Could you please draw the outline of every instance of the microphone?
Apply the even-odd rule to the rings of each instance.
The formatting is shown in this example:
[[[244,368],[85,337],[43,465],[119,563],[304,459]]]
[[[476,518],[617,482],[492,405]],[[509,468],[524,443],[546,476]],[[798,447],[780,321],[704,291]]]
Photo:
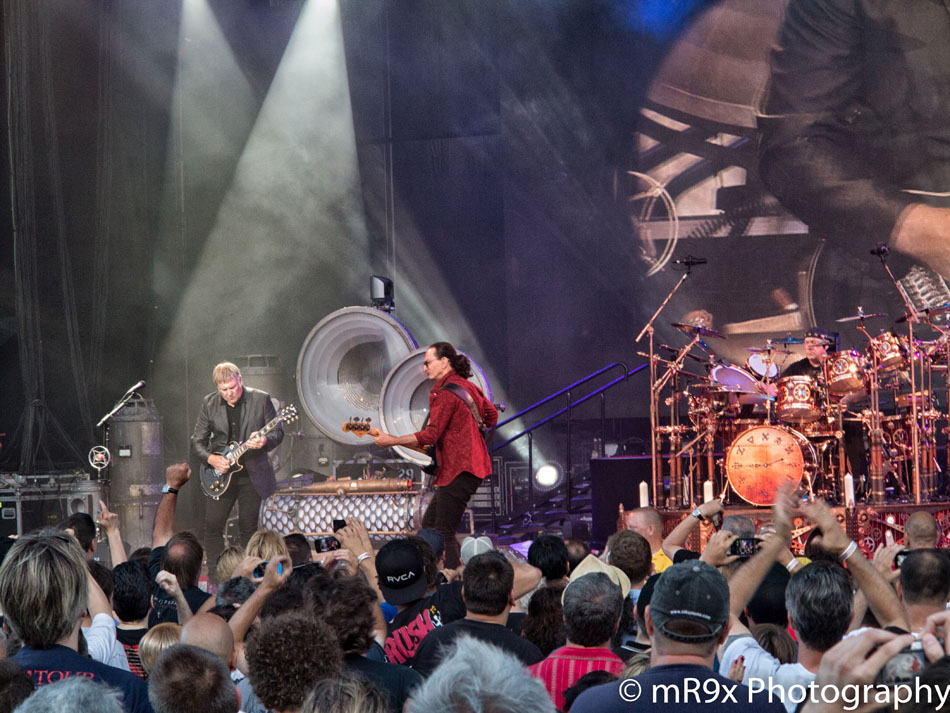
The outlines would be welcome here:
[[[138,390],[142,388],[146,385],[146,380],[141,380],[127,390],[126,394],[129,394]]]
[[[673,261],[673,264],[679,265],[683,265],[687,267],[691,267],[700,265],[707,264],[707,260],[704,258],[697,258],[690,255],[686,255],[683,259],[678,259]]]
[[[877,246],[869,251],[870,254],[880,257],[885,257],[889,254],[890,250],[888,246],[882,242],[877,244]]]

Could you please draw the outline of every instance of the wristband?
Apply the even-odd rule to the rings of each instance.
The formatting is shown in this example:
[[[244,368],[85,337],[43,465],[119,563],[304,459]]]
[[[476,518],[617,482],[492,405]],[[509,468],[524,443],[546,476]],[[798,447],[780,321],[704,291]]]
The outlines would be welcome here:
[[[162,488],[162,493],[165,494],[165,493],[178,494],[179,490],[170,486],[166,484]]]
[[[369,552],[364,552],[357,556],[358,564],[362,564],[364,560],[371,558],[372,556]]]
[[[705,519],[701,512],[699,508],[697,508],[692,511],[691,515],[696,518],[701,522]]]
[[[786,567],[787,571],[791,573],[798,568],[801,564],[800,560],[794,557],[787,563]]]
[[[841,562],[847,561],[855,552],[858,548],[856,541],[851,541],[847,548],[843,552],[839,554],[839,558]]]

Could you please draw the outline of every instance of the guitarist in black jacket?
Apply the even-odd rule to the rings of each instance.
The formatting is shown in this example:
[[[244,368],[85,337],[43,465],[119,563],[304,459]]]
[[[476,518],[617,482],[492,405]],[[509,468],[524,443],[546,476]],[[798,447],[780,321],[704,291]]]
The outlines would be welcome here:
[[[243,548],[257,527],[260,503],[275,491],[276,485],[274,471],[266,454],[278,446],[283,439],[283,430],[279,424],[264,438],[255,432],[276,417],[276,412],[270,395],[260,390],[244,387],[240,370],[234,363],[224,362],[214,367],[213,378],[218,389],[204,397],[192,438],[192,447],[202,462],[222,472],[232,467],[228,460],[219,454],[231,443],[246,443],[249,449],[240,461],[245,470],[233,476],[229,487],[216,499],[206,500],[205,531],[204,540],[209,572],[214,572],[216,562],[223,549],[223,531],[235,500],[239,503],[239,537]]]

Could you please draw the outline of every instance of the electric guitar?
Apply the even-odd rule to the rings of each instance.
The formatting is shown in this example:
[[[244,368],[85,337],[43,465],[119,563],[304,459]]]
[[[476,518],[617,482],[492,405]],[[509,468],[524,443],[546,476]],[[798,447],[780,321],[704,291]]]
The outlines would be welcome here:
[[[372,428],[370,416],[362,420],[358,418],[344,423],[342,427],[342,431],[353,433],[359,437],[367,435],[373,437],[377,436],[382,432],[378,429]],[[431,463],[421,468],[427,474],[433,474],[437,466],[436,455],[436,450],[434,446],[399,446],[428,456],[432,459]]]
[[[200,472],[200,482],[203,492],[213,499],[218,500],[226,491],[230,485],[232,476],[245,468],[239,459],[249,450],[248,440],[242,443],[233,442],[227,445],[223,451],[218,454],[226,458],[230,464],[229,468],[224,471],[219,471],[206,463],[201,465]],[[281,409],[278,415],[263,427],[255,432],[256,435],[265,436],[282,423],[294,421],[298,415],[295,405],[291,404]]]

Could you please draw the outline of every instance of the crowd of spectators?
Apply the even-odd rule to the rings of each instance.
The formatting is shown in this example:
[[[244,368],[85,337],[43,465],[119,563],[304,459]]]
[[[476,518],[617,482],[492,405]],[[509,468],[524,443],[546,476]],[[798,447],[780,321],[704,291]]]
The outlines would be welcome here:
[[[723,504],[710,500],[666,529],[658,512],[641,508],[624,518],[625,527],[609,538],[603,552],[592,552],[586,543],[545,533],[534,538],[525,558],[482,535],[462,543],[460,568],[445,568],[443,535],[430,530],[374,543],[360,521],[348,521],[336,534],[340,549],[318,554],[304,534],[257,531],[245,549],[225,548],[218,561],[207,564],[221,582],[212,596],[200,585],[204,551],[189,531],[174,531],[176,493],[192,476],[186,464],[166,469],[167,489],[156,512],[150,548],[126,555],[116,516],[101,503],[99,525],[109,542],[111,569],[96,561],[96,524],[90,516],[75,515],[57,526],[2,543],[0,591],[6,658],[0,660],[0,713],[42,711],[121,713],[477,713],[579,713],[691,709],[701,702],[704,710],[825,713],[848,710],[935,710],[950,680],[950,557],[937,547],[940,532],[932,515],[918,511],[907,519],[905,541],[864,555],[826,504],[781,491],[765,526],[729,513],[719,529],[704,527],[701,552],[686,548],[697,527],[721,518]],[[804,523],[812,529],[806,556],[791,553],[792,531]],[[893,682],[880,683],[895,672],[916,684],[916,696],[902,700]],[[758,534],[759,545],[750,556],[732,554],[732,542]],[[859,706],[841,692],[861,688],[879,692]]]

